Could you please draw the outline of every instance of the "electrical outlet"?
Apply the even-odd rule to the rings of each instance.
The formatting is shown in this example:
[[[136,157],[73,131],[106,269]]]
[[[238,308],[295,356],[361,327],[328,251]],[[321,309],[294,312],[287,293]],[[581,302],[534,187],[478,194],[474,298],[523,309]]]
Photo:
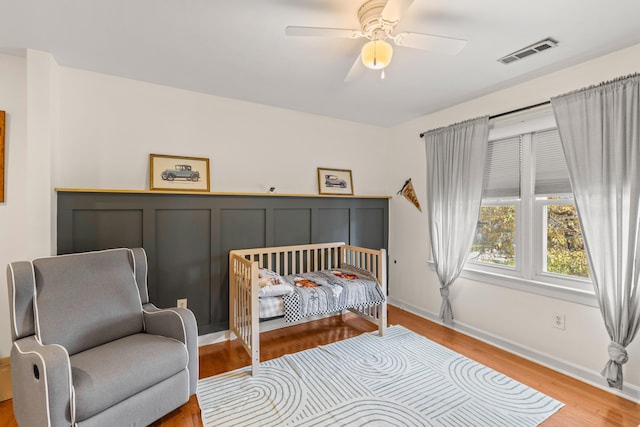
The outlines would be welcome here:
[[[552,316],[552,323],[553,327],[561,330],[565,330],[565,314],[557,313],[553,313]]]
[[[187,299],[185,298],[183,299],[178,299],[177,302],[177,307],[182,308],[187,308]]]

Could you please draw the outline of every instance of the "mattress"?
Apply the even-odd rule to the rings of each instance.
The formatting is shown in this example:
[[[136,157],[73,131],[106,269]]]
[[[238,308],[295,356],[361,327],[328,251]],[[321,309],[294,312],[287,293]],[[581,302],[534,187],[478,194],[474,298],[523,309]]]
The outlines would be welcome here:
[[[273,297],[262,297],[258,298],[259,308],[259,319],[265,319],[284,316],[285,312],[283,297],[281,296],[275,296]]]

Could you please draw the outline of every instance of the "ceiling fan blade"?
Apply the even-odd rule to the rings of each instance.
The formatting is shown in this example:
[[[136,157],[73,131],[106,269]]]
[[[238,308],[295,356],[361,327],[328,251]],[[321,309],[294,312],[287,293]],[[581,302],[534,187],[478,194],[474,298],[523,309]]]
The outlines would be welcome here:
[[[390,22],[398,22],[402,17],[406,11],[411,5],[415,0],[388,0],[382,11],[381,16],[383,20]]]
[[[350,70],[345,77],[344,82],[350,82],[360,77],[366,69],[361,59],[361,54],[358,55]]]
[[[363,36],[362,30],[314,27],[292,26],[288,26],[285,31],[286,35],[291,36],[323,37],[346,38],[355,39]]]
[[[463,49],[467,42],[466,40],[425,34],[404,32],[398,34],[393,38],[396,45],[435,52],[447,55],[456,55]]]

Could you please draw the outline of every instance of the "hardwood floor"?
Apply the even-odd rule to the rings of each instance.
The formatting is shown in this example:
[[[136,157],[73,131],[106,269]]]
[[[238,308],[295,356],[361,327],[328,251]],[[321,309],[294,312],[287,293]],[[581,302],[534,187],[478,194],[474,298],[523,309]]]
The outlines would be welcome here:
[[[640,405],[586,384],[524,359],[394,307],[390,306],[388,316],[389,324],[400,324],[478,362],[490,367],[565,403],[564,407],[541,426],[595,426],[636,427],[640,425]],[[261,334],[262,361],[359,335],[364,332],[374,330],[375,326],[349,313],[344,320],[339,316],[268,332]],[[237,341],[214,344],[200,348],[200,378],[206,377],[248,365],[251,359]],[[200,409],[196,398],[192,397],[188,403],[154,423],[153,427],[201,427]],[[0,427],[18,426],[14,420],[10,401],[0,402]]]

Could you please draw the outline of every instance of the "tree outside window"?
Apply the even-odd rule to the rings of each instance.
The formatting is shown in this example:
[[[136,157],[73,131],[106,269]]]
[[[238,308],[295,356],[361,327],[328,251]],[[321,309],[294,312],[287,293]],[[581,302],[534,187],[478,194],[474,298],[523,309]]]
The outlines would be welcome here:
[[[501,205],[497,206],[481,206],[480,213],[475,237],[471,251],[471,259],[483,263],[513,267],[516,265],[516,254],[515,235],[516,227],[515,206],[511,205]]]
[[[546,230],[547,235],[546,244],[546,272],[580,277],[589,278],[589,271],[582,233],[578,219],[576,207],[573,205],[546,205],[546,221],[547,225]]]

